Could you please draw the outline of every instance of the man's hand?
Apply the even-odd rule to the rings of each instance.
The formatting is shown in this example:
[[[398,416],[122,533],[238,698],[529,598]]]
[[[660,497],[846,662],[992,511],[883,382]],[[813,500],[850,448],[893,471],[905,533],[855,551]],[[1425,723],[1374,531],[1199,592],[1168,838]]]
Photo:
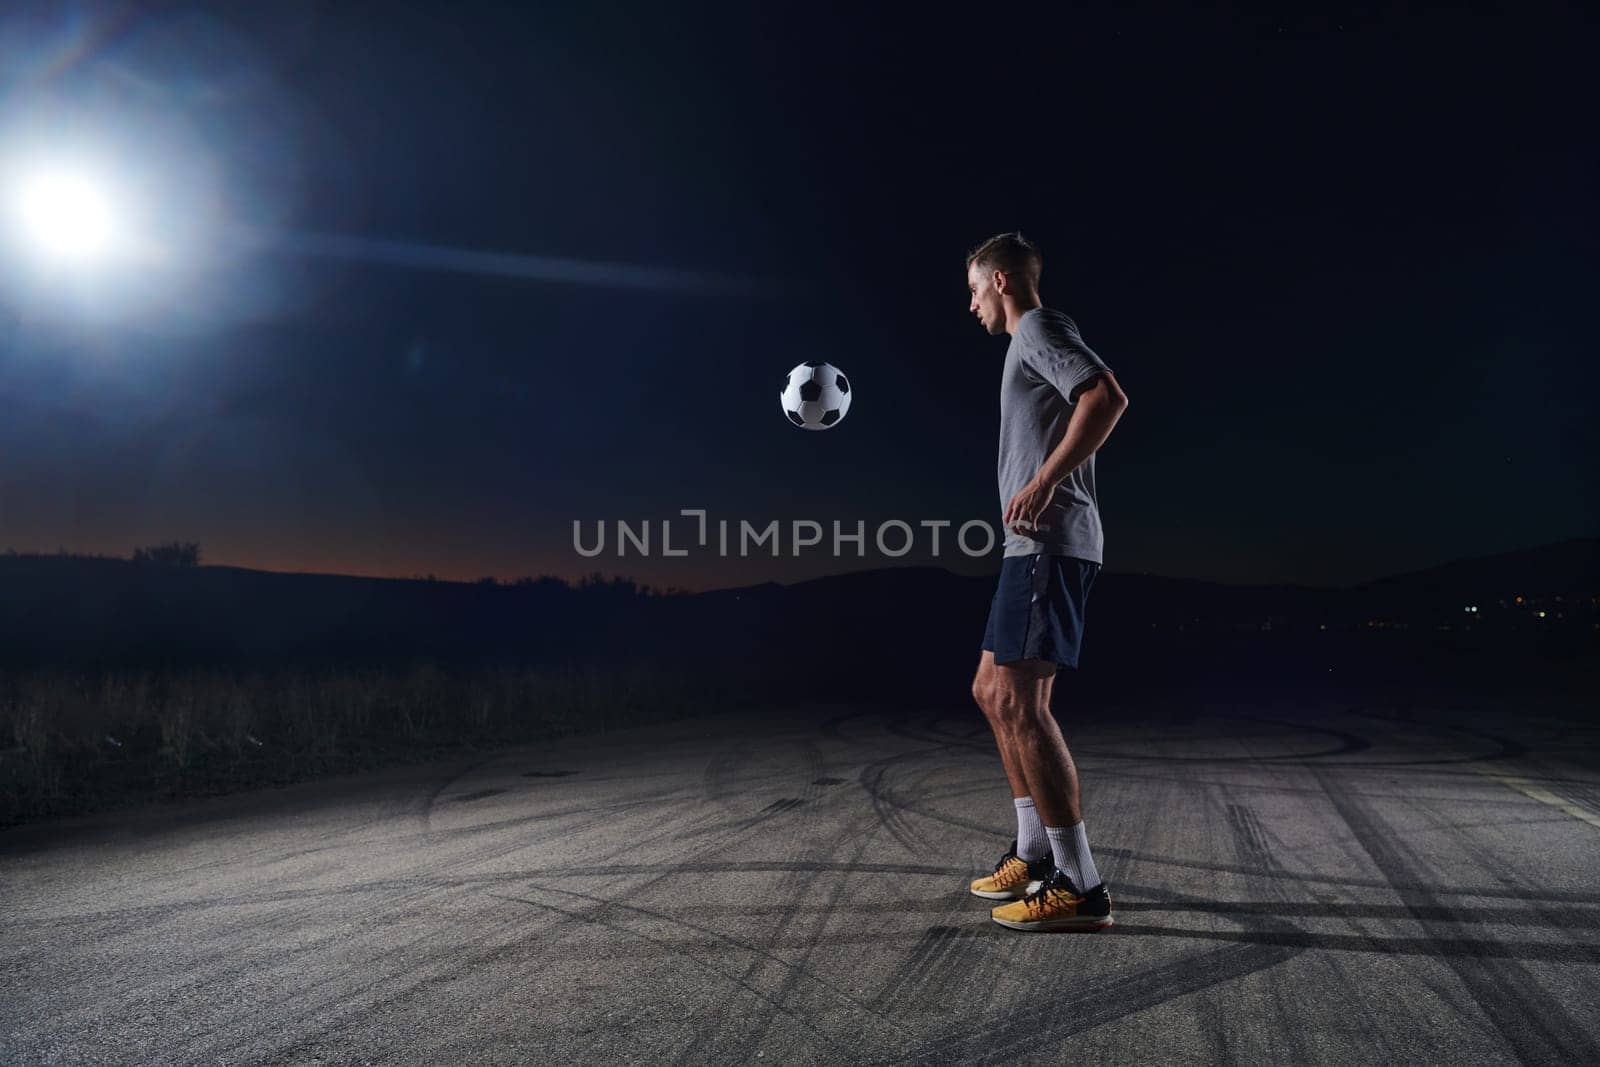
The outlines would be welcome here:
[[[1037,521],[1049,504],[1054,487],[1046,484],[1035,477],[1023,486],[1008,503],[1003,516],[1003,524],[1008,531],[1027,534],[1027,530],[1016,529],[1016,524],[1024,524],[1030,529],[1036,529]]]

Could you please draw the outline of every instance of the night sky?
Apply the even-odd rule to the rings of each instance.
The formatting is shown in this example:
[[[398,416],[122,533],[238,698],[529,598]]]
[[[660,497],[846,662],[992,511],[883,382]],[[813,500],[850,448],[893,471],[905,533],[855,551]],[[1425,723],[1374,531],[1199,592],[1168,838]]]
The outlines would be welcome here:
[[[200,541],[206,561],[269,569],[468,579],[600,570],[695,589],[888,565],[878,556],[579,558],[571,521],[667,519],[696,506],[729,520],[999,520],[994,458],[1004,337],[989,338],[968,312],[963,257],[981,238],[1018,227],[1044,251],[1043,302],[1071,314],[1132,401],[1096,463],[1109,569],[1249,582],[1339,583],[1596,532],[1593,302],[1597,279],[1592,46],[1582,17],[1214,18],[1205,23],[969,5],[946,15],[758,3],[689,15],[678,5],[264,5],[52,5],[0,13],[3,127],[97,139],[174,235],[175,260],[125,277],[41,278],[7,246],[0,293],[0,548],[125,554],[157,540]],[[788,425],[776,400],[785,371],[805,359],[827,359],[851,375],[855,406],[836,430],[807,434]],[[456,270],[476,252],[694,272],[704,280],[649,287]],[[999,565],[947,552],[938,562],[971,573]]]

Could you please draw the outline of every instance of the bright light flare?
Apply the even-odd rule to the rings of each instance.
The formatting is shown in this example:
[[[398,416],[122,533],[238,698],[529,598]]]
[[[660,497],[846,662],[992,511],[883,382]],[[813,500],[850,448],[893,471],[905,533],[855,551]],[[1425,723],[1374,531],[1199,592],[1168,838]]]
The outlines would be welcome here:
[[[87,172],[58,168],[42,168],[23,171],[9,182],[11,225],[29,253],[51,265],[84,266],[104,262],[118,254],[122,240],[114,198],[106,184]]]

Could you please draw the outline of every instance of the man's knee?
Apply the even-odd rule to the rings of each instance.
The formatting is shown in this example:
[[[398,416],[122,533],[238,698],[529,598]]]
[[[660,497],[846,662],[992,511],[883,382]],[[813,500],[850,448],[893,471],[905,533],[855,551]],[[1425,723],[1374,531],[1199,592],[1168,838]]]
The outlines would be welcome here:
[[[989,709],[989,717],[996,727],[1004,730],[1008,733],[1026,733],[1035,714],[1031,706],[1032,702],[1028,693],[1003,685],[996,685]]]
[[[973,679],[971,691],[974,700],[987,716],[991,716],[997,690],[998,680],[992,652],[986,651],[981,655],[979,664]]]
[[[993,684],[980,673],[974,678],[971,691],[974,701],[986,715],[990,713],[990,709],[993,702]]]
[[[1050,715],[1049,699],[1050,680],[1054,672],[1053,665],[1037,661],[1021,661],[997,668],[992,707],[991,718],[1011,732],[1030,735],[1039,730]]]

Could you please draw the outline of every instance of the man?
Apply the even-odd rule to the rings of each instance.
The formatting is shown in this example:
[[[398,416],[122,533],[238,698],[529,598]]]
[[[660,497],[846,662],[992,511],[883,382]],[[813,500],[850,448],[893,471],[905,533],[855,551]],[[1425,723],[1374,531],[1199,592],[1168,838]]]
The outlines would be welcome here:
[[[1051,710],[1051,687],[1058,668],[1077,668],[1087,595],[1103,563],[1103,535],[1095,494],[1094,457],[1129,403],[1111,371],[1082,340],[1072,318],[1041,305],[1038,290],[1042,261],[1038,250],[1017,232],[993,237],[968,254],[967,269],[972,311],[991,335],[1010,334],[1002,378],[998,475],[1006,538],[1000,578],[991,608],[972,693],[992,727],[1014,800],[1017,836],[991,875],[972,881],[970,891],[983,898],[1012,901],[992,909],[993,921],[1018,930],[1098,930],[1112,925],[1110,897],[1094,863],[1082,819],[1076,769]]]

